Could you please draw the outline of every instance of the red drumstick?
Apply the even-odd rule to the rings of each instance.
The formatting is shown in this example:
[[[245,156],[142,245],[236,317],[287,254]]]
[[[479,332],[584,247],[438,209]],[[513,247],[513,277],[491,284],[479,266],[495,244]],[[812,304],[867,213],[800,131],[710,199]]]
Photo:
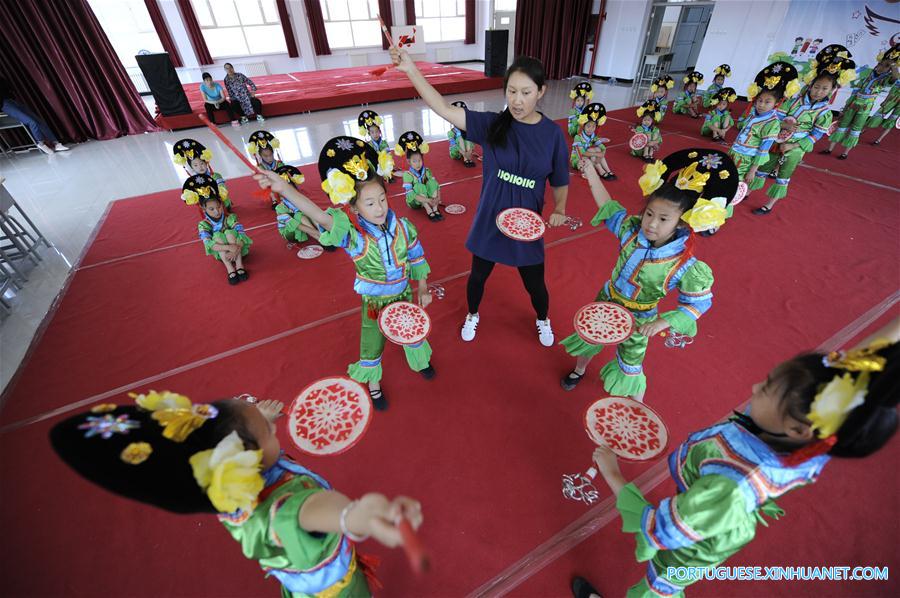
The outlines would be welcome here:
[[[211,123],[206,114],[197,114],[198,118],[210,128],[216,136],[218,136],[225,145],[232,150],[234,154],[244,162],[253,172],[255,174],[259,172],[258,167],[251,162],[244,154],[244,153],[237,149],[233,143],[226,137],[222,131],[212,123]]]
[[[382,18],[378,15],[377,15],[382,31],[385,37],[388,42],[390,47],[394,47],[394,43],[392,38]]]
[[[397,525],[399,531],[401,535],[404,549],[411,565],[412,569],[418,574],[428,571],[430,564],[429,559],[421,542],[409,522],[406,518],[401,517]]]

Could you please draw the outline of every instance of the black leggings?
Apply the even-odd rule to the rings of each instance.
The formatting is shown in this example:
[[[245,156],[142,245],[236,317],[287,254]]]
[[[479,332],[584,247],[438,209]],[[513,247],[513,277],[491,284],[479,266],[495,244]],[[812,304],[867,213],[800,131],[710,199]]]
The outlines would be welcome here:
[[[237,120],[239,117],[239,109],[236,111],[233,104],[226,100],[221,102],[221,109],[226,110],[228,114],[229,120]],[[212,123],[216,123],[214,112],[217,110],[214,103],[204,102],[204,106],[208,117]]]
[[[549,296],[544,279],[544,263],[522,266],[517,268],[524,285],[529,294],[538,319],[543,320],[547,319],[549,308]],[[484,292],[485,284],[495,266],[495,262],[486,260],[473,254],[471,271],[467,283],[467,293],[468,311],[472,314],[477,313]]]

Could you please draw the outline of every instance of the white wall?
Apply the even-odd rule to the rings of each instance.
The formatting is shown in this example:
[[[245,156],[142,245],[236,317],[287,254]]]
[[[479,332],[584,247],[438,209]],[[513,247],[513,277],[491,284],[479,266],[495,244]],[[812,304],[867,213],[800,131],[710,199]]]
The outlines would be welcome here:
[[[233,63],[240,72],[240,64],[265,61],[270,74],[352,67],[356,60],[368,65],[380,65],[389,63],[389,53],[380,48],[332,50],[332,55],[316,56],[313,45],[303,0],[287,0],[288,10],[300,54],[299,58],[292,58],[286,54],[276,54],[216,59],[213,65],[199,66],[183,23],[175,0],[162,0],[160,4],[174,41],[181,55],[184,67],[177,69],[180,78],[184,83],[200,81],[200,72],[209,71],[217,80],[224,76],[222,65],[227,62]],[[491,0],[476,0],[476,43],[467,45],[462,42],[428,43],[425,61],[453,61],[484,60],[484,30],[490,25],[491,9]],[[393,20],[395,25],[405,25],[405,8],[403,0],[392,0]]]
[[[732,67],[732,76],[726,79],[726,85],[734,88],[739,95],[746,95],[746,90],[756,75],[766,64],[766,59],[774,50],[774,40],[788,9],[790,3],[784,0],[717,0],[695,68],[704,74],[706,81],[712,82],[712,72],[719,64],[726,63]]]
[[[601,25],[600,43],[593,74],[602,77],[614,77],[620,79],[634,79],[640,64],[652,2],[648,0],[608,0],[606,7],[607,18]],[[590,67],[590,53],[586,52],[586,59],[582,72],[587,72]],[[599,0],[594,0],[593,14],[599,12]]]

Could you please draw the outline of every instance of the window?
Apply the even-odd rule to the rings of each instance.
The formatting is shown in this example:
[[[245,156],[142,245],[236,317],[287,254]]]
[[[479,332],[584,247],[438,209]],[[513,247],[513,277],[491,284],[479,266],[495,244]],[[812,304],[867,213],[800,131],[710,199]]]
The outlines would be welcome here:
[[[424,27],[425,43],[455,41],[463,41],[465,37],[465,0],[415,0],[416,24]]]
[[[377,17],[379,13],[378,0],[320,0],[322,13],[329,46],[333,49],[371,47],[381,47],[381,30]]]
[[[138,67],[134,56],[143,50],[155,53],[164,51],[143,0],[89,0],[90,6],[110,41],[120,60],[125,67]]]
[[[495,0],[494,9],[495,12],[515,12],[517,8],[517,0]]]
[[[428,108],[423,108],[422,113],[423,130],[422,133],[424,138],[443,137],[444,139],[453,125]]]
[[[275,0],[190,0],[212,58],[219,58],[260,54],[287,53],[287,48],[283,30],[281,26]]]

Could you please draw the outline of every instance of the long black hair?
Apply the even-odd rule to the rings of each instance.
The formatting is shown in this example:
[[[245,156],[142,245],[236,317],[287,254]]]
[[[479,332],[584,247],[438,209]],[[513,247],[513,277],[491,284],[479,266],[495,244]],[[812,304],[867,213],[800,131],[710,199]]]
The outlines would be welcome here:
[[[828,453],[834,457],[857,458],[868,456],[884,446],[896,431],[898,424],[897,404],[900,399],[900,343],[895,343],[878,351],[879,355],[886,358],[886,364],[883,371],[872,373],[864,402],[852,411],[836,433],[837,441]],[[806,421],[814,398],[821,388],[836,377],[845,374],[844,370],[828,367],[823,362],[823,354],[810,353],[798,356],[776,367],[770,376],[770,383],[781,389],[781,404],[787,413],[799,421]]]
[[[504,93],[510,77],[513,73],[521,72],[534,82],[539,90],[546,85],[546,74],[543,64],[537,59],[526,56],[518,56],[506,71],[504,79]],[[506,145],[507,134],[512,124],[513,118],[508,107],[503,110],[498,118],[494,120],[488,129],[487,136],[488,143],[502,147]]]

